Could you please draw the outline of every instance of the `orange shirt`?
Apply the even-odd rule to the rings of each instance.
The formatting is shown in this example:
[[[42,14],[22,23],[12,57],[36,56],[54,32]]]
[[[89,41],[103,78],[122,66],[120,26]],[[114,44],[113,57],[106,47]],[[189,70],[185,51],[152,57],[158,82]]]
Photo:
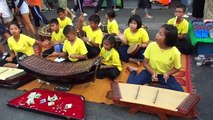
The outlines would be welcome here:
[[[40,0],[27,0],[29,5],[34,6],[40,6],[41,2],[40,4]]]

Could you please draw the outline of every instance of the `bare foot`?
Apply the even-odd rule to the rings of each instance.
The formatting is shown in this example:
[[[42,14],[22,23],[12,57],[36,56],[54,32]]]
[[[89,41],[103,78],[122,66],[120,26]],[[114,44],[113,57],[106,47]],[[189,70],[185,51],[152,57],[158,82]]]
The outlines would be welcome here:
[[[134,15],[136,14],[136,9],[135,9],[130,12]]]
[[[131,66],[128,66],[127,68],[130,72],[135,71],[137,71],[139,69]]]
[[[145,18],[149,18],[150,19],[154,17],[152,15],[151,17],[148,13],[147,15],[146,13]]]
[[[137,61],[137,65],[140,67],[141,66],[141,62],[139,61]]]

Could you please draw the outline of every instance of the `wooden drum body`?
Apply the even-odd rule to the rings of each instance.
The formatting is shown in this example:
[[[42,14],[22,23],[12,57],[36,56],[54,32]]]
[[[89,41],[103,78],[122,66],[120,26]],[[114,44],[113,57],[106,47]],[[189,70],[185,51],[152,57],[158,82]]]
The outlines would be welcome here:
[[[122,83],[113,83],[111,84],[112,90],[112,98],[114,102],[116,105],[130,108],[128,112],[133,113],[140,111],[158,115],[159,116],[161,120],[168,120],[167,115],[170,115],[178,117],[187,118],[193,118],[197,116],[197,114],[194,110],[196,106],[200,99],[200,98],[201,97],[196,94],[192,94],[165,89],[147,86],[142,85],[138,85]]]
[[[127,53],[131,55],[135,55],[138,51],[140,48],[138,44],[136,43],[135,43],[130,46],[129,47],[127,51]]]

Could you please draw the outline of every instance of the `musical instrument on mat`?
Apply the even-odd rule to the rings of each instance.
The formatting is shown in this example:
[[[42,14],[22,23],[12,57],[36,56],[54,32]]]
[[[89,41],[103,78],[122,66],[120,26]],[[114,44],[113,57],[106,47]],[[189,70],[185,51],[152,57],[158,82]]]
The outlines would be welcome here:
[[[46,59],[35,55],[33,55],[28,57],[22,61],[19,62],[19,65],[27,72],[33,76],[40,79],[44,81],[50,82],[65,83],[79,84],[93,80],[94,80],[95,74],[98,67],[99,67],[100,61],[99,57],[91,58],[93,59],[88,59],[83,61],[73,62],[64,62],[60,63],[49,60]]]
[[[182,117],[196,117],[194,116],[196,115],[191,113],[200,99],[200,97],[196,94],[192,94],[166,89],[148,86],[143,85],[139,85],[123,83],[113,83],[111,84],[112,90],[112,97],[115,104],[121,106],[130,107],[129,113],[130,112],[134,113],[138,111],[149,112],[147,113],[157,114],[161,119],[166,118],[167,118],[166,115],[170,115]]]
[[[42,41],[45,40],[51,40],[52,31],[49,24],[47,25],[46,25],[40,28],[38,31],[39,36]]]
[[[27,73],[22,69],[11,68],[5,67],[0,67],[0,83],[8,83],[12,81],[12,80],[16,78],[24,75],[25,74]]]
[[[135,43],[130,46],[129,47],[127,51],[128,54],[133,55],[137,53],[137,52],[140,48],[138,44],[136,43]]]

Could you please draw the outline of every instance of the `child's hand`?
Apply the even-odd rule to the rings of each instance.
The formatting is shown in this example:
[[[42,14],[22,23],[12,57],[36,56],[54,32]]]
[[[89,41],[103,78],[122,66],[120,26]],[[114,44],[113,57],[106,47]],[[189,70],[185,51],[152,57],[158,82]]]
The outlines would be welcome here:
[[[101,69],[105,69],[107,67],[105,65],[101,65],[100,68]]]
[[[46,40],[42,42],[42,46],[47,46],[50,42],[47,40]]]
[[[51,57],[55,57],[59,56],[60,53],[56,52],[53,52],[53,53],[48,56]]]
[[[79,17],[79,21],[82,22],[84,21],[84,17],[82,13]]]
[[[158,80],[156,71],[153,75],[152,73],[152,80],[153,82],[157,82]]]
[[[147,45],[145,44],[141,44],[140,47],[142,48],[146,48]]]
[[[68,57],[75,59],[78,59],[78,55],[73,54]]]
[[[164,73],[163,78],[165,79],[165,83],[169,78],[169,77],[168,73]]]
[[[8,62],[12,62],[13,60],[13,58],[11,57],[7,57],[6,60]]]

